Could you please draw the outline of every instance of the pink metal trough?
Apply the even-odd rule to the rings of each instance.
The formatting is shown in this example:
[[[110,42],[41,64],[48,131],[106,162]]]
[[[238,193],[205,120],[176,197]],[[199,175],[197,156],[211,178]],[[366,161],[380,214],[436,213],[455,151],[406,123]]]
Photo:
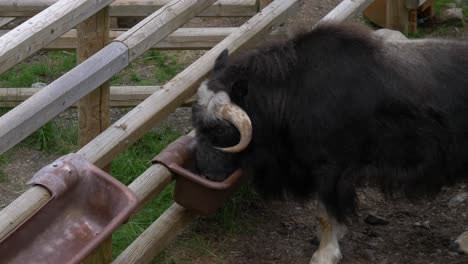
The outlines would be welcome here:
[[[36,185],[42,185],[52,193],[50,200],[39,210],[14,230],[0,242],[0,263],[18,264],[35,263],[78,263],[82,260],[115,231],[121,224],[125,222],[136,208],[138,202],[134,193],[124,185],[77,154],[69,154],[48,165],[35,174],[29,184]]]

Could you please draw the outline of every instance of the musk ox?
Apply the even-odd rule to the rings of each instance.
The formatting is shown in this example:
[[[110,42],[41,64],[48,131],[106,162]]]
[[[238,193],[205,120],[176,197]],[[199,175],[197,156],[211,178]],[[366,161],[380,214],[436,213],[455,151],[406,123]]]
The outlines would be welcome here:
[[[244,172],[249,175],[258,191],[267,197],[279,197],[287,192],[301,199],[316,195],[320,204],[319,220],[323,229],[319,248],[312,257],[311,263],[337,263],[341,258],[338,242],[346,230],[344,220],[355,211],[356,188],[365,183],[378,184],[387,195],[403,194],[413,199],[436,193],[443,186],[468,178],[468,42],[461,40],[389,40],[354,25],[325,24],[286,41],[258,48],[235,58],[228,58],[228,51],[223,51],[216,60],[211,77],[199,87],[197,103],[193,107],[193,121],[198,142],[196,156],[198,169],[211,180],[221,180],[237,167],[242,167]]]

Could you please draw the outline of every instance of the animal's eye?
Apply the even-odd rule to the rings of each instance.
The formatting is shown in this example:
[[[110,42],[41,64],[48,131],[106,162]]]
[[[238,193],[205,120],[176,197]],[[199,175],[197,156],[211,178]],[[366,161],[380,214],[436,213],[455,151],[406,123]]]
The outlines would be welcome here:
[[[220,127],[219,127],[215,129],[216,133],[219,134],[220,134],[224,132],[224,129]]]

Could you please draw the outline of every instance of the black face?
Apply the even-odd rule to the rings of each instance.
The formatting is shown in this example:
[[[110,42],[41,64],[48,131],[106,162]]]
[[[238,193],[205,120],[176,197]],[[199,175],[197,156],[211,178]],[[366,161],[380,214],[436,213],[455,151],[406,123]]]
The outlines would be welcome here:
[[[224,74],[227,63],[227,58],[228,54],[225,50],[217,59],[213,71],[213,75],[211,79],[200,86],[198,93],[198,101],[192,108],[192,123],[197,132],[197,141],[196,158],[198,173],[214,181],[222,181],[240,166],[239,159],[240,154],[226,153],[215,147],[228,147],[236,145],[240,139],[240,132],[229,122],[216,116],[212,111],[213,105],[220,101],[227,100],[233,100],[232,95],[232,84],[226,83]]]
[[[228,177],[234,170],[238,168],[238,155],[224,152],[215,148],[216,147],[228,147],[236,144],[240,138],[238,130],[231,124],[221,119],[215,120],[205,118],[207,113],[203,106],[197,105],[192,106],[192,117],[193,125],[197,132],[196,139],[197,137],[196,158],[197,168],[200,174],[214,181],[222,181]]]

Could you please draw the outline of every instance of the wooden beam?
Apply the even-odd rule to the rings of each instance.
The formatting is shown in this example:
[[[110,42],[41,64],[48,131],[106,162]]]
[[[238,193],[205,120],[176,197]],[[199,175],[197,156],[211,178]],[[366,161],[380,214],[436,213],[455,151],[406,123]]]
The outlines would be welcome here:
[[[100,1],[92,0],[61,0],[20,25],[0,38],[0,74],[4,72],[48,44],[61,35],[69,30],[77,24],[81,22],[112,2],[114,0],[104,0]],[[9,3],[18,3],[18,1],[9,1]]]
[[[114,107],[118,107],[135,106],[148,97],[153,93],[162,88],[159,86],[110,86],[110,106]],[[0,88],[0,107],[6,107],[4,108],[14,107],[18,105],[33,95],[41,90],[43,88]],[[73,106],[77,106],[75,103]]]
[[[110,125],[109,89],[111,84],[107,81],[87,95],[80,99],[78,103],[79,125],[79,146],[84,146],[103,131]],[[108,44],[109,38],[109,31],[108,8],[105,8],[100,11],[77,26],[78,43],[77,54],[77,63],[81,63],[93,55]]]
[[[50,200],[50,194],[48,190],[39,186],[31,188],[26,191],[6,207],[0,211],[0,241],[20,224],[28,218],[38,210]]]
[[[152,47],[152,49],[162,49],[166,50],[173,49],[209,49],[213,47],[237,29],[234,27],[227,27],[225,28],[179,28],[164,39]],[[76,30],[71,30],[64,34],[42,49],[53,50],[76,49],[77,45]],[[110,31],[110,40],[117,38],[126,32],[123,30],[116,31]],[[6,34],[9,30],[0,30],[0,36]]]
[[[15,20],[17,18],[15,17],[0,17],[0,28]]]
[[[197,215],[175,203],[174,203],[152,224],[129,246],[111,263],[116,264],[136,263],[143,264],[149,263],[180,233],[188,227],[191,222],[197,217]]]
[[[153,93],[161,89],[161,86],[110,86],[110,107],[130,107],[138,105]],[[0,88],[0,108],[11,108],[15,107],[42,89],[40,88]],[[190,99],[183,103],[183,106],[191,106],[194,100]],[[73,104],[72,107],[77,107],[77,104]]]
[[[195,50],[209,49],[213,47],[238,28],[233,27],[227,27],[223,28],[180,28],[152,47],[151,49],[164,50],[176,50],[197,49]],[[76,30],[71,30],[64,34],[42,49],[45,50],[59,50],[76,49],[77,45]],[[274,31],[268,36],[267,40],[282,39],[286,38],[286,33],[283,31],[277,30],[279,31]],[[125,31],[121,30],[116,31],[110,31],[110,39],[112,40],[122,35]],[[0,30],[0,37],[9,31],[6,30]]]
[[[117,0],[110,5],[110,16],[115,17],[123,17],[127,16],[134,17],[145,17],[151,14],[166,4],[170,2],[170,0]],[[254,15],[258,12],[257,7],[256,0],[219,0],[198,15],[203,16],[218,17],[222,16],[231,17],[249,17]],[[28,17],[33,16],[58,1],[56,0],[12,0],[8,1],[0,1],[0,16],[17,17]]]
[[[359,14],[370,4],[375,0],[344,0],[316,24],[316,26],[323,23],[332,22],[339,23],[345,21],[350,18],[352,18]],[[390,0],[393,1],[395,0]]]
[[[408,10],[405,5],[406,0],[396,0],[392,1],[387,1],[386,12],[387,12],[386,17],[386,28],[400,31],[407,36],[408,32],[408,19],[409,15]]]
[[[108,127],[109,127],[111,122],[109,101],[110,93],[110,82],[106,81],[90,93],[79,100],[78,105],[78,121],[79,125],[78,138],[78,143],[80,147],[84,146]],[[77,63],[81,63],[96,53],[107,45],[109,41],[109,17],[108,6],[101,10],[78,25],[76,30],[78,42],[77,51]],[[112,239],[111,237],[106,240],[83,260],[82,264],[103,264],[110,263],[112,259]],[[106,165],[103,171],[111,172],[111,165]]]

